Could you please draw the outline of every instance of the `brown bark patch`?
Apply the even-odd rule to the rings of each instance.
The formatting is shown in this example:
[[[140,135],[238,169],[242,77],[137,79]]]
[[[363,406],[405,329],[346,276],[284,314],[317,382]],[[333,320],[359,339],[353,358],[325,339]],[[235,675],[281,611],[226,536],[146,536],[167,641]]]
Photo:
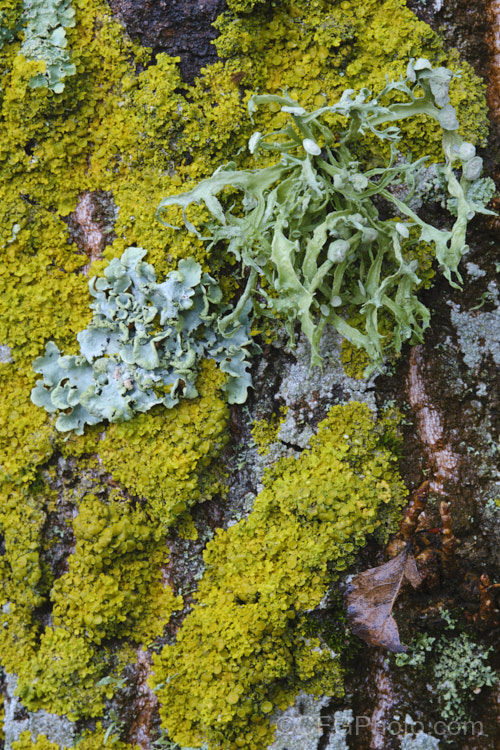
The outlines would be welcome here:
[[[226,8],[225,0],[109,0],[111,8],[124,24],[130,36],[134,39],[138,39],[142,45],[152,48],[155,54],[165,52],[172,56],[180,56],[180,69],[184,80],[191,83],[202,67],[214,62],[218,57],[212,41],[217,35],[211,24]]]

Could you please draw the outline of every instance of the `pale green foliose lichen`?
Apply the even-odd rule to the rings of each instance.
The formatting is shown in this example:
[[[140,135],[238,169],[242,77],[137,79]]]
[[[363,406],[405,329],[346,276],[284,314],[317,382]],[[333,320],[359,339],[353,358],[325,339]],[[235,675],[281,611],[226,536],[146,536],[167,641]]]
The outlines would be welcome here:
[[[196,382],[200,360],[204,357],[213,358],[228,377],[224,386],[229,402],[244,402],[250,382],[246,347],[251,344],[247,304],[241,309],[231,329],[221,333],[217,331],[217,320],[224,308],[221,304],[222,292],[216,283],[193,258],[180,260],[178,270],[168,273],[164,282],[157,283],[154,267],[142,260],[147,251],[141,248],[128,248],[119,259],[113,259],[100,278],[93,277],[89,283],[94,315],[88,327],[77,335],[81,354],[62,356],[54,342],[47,343],[45,355],[34,360],[34,370],[43,375],[32,391],[32,401],[50,412],[60,411],[55,426],[62,431],[72,430],[81,435],[85,424],[93,425],[105,420],[116,422],[130,419],[138,412],[146,412],[158,403],[171,408],[182,398],[197,397]]]
[[[407,653],[396,655],[396,665],[423,669],[429,664],[431,669],[433,688],[438,700],[441,717],[445,720],[460,722],[466,721],[468,706],[474,694],[478,694],[482,688],[491,686],[498,681],[498,675],[488,663],[491,648],[486,649],[471,639],[468,634],[463,632],[454,637],[443,636],[439,639],[425,634],[418,636],[410,645]],[[452,620],[449,626],[452,630],[456,624]]]
[[[16,7],[0,12],[0,47],[6,42],[11,42],[23,29],[24,39],[18,52],[28,61],[41,61],[45,67],[30,79],[31,88],[46,87],[58,94],[64,90],[64,78],[76,74],[76,66],[71,60],[67,47],[66,28],[75,26],[75,12],[71,5],[71,0],[23,0],[22,9]],[[15,10],[20,11],[14,15]]]
[[[208,250],[221,241],[249,273],[245,290],[233,312],[219,322],[219,329],[232,325],[242,306],[252,299],[255,314],[283,317],[293,343],[294,323],[298,320],[312,347],[312,364],[320,364],[319,342],[326,323],[332,323],[346,339],[366,351],[375,367],[391,349],[398,353],[403,343],[412,338],[421,339],[431,314],[417,298],[419,263],[414,250],[419,241],[429,244],[445,277],[456,287],[453,276],[460,280],[457,267],[467,248],[465,237],[467,224],[476,212],[489,213],[480,199],[484,192],[470,189],[481,176],[482,162],[473,145],[459,138],[456,111],[449,102],[449,86],[454,74],[444,67],[434,69],[426,59],[410,60],[406,78],[388,83],[375,99],[366,87],[357,93],[348,88],[336,104],[308,112],[287,95],[254,95],[249,102],[250,116],[261,103],[277,107],[294,122],[269,134],[254,133],[249,142],[250,152],[272,151],[281,161],[256,170],[237,170],[232,162],[189,191],[162,199],[157,216],[166,223],[170,206],[181,205],[186,228],[202,237],[185,213],[189,205],[204,203],[214,220],[207,222],[204,240],[209,240]],[[441,169],[448,193],[454,201],[456,220],[450,230],[438,229],[422,219],[409,205],[424,158],[412,163],[399,157],[400,130],[394,123],[423,113],[441,125],[445,162]],[[391,155],[388,165],[363,170],[355,151],[361,138],[368,135],[389,143]],[[346,321],[345,307],[356,310],[364,323],[359,330]],[[387,219],[381,218],[375,198],[384,200],[393,214]],[[230,207],[225,208],[218,198],[227,187],[232,189]],[[392,333],[388,337],[381,328],[381,313],[391,319]],[[348,126],[335,132],[331,127],[332,117],[337,120],[347,118]],[[410,188],[404,201],[397,197],[394,189],[404,183]],[[234,210],[234,190],[244,194]],[[454,172],[457,168],[463,169],[459,180]]]

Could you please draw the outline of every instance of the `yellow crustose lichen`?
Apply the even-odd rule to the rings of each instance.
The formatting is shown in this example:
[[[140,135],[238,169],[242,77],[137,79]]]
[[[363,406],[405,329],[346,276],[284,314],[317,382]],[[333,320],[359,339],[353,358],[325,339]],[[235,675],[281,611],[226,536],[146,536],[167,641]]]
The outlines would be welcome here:
[[[164,585],[162,569],[168,564],[168,551],[160,526],[152,523],[142,509],[133,507],[117,493],[114,499],[85,492],[78,505],[78,512],[72,523],[74,550],[68,557],[69,570],[54,581],[47,565],[48,550],[41,534],[50,506],[47,496],[40,490],[35,494],[12,493],[10,507],[4,508],[0,521],[10,520],[4,527],[6,552],[2,559],[3,604],[8,604],[1,616],[0,647],[4,668],[19,675],[18,691],[24,704],[31,710],[42,708],[74,719],[102,714],[104,696],[112,697],[113,689],[95,684],[107,674],[119,672],[130,658],[127,642],[147,644],[162,633],[172,611],[182,607],[182,598],[174,597],[169,587]],[[51,606],[52,623],[43,629],[34,615],[43,604]],[[101,641],[114,642],[113,648],[100,648]],[[15,514],[22,514],[23,522],[13,525]]]
[[[154,683],[158,687],[163,725],[180,745],[197,746],[208,740],[210,747],[260,749],[273,738],[266,716],[276,708],[285,708],[300,690],[338,695],[342,692],[341,670],[337,658],[318,639],[305,636],[306,612],[317,607],[338,571],[345,569],[368,534],[376,532],[385,539],[407,494],[395,466],[395,458],[382,444],[381,432],[367,406],[355,402],[342,406],[333,406],[310,445],[298,458],[281,459],[270,470],[250,516],[225,531],[219,530],[205,550],[206,571],[196,595],[197,605],[183,623],[175,645],[167,646],[154,661]]]
[[[227,417],[227,406],[222,399],[219,388],[225,378],[216,368],[213,362],[205,362],[196,385],[200,395],[195,399],[183,401],[174,409],[168,410],[157,408],[146,414],[140,415],[132,421],[110,425],[99,447],[99,455],[116,480],[120,481],[133,494],[147,498],[149,510],[160,526],[168,527],[196,502],[209,499],[219,488],[218,481],[204,482],[199,470],[208,467],[228,439],[224,430]]]
[[[107,744],[115,750],[140,750],[138,745],[132,745],[120,741],[114,733],[107,737],[101,723],[97,723],[95,731],[86,731],[76,745],[61,747],[60,743],[52,742],[44,735],[38,735],[34,741],[29,731],[22,732],[18,740],[12,742],[12,750],[69,750],[73,748],[76,750],[101,750]]]
[[[258,447],[258,453],[261,455],[268,455],[270,447],[272,443],[277,441],[280,428],[286,417],[287,407],[280,407],[280,413],[273,413],[269,420],[263,419],[254,421],[252,428],[252,436]]]

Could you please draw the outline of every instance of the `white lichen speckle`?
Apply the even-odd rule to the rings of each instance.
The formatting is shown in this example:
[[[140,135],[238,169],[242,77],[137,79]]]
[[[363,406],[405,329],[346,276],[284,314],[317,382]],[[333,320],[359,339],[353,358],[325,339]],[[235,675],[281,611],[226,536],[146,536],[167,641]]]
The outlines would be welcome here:
[[[0,344],[0,363],[5,364],[11,363],[13,361],[10,347],[6,345],[2,344]]]
[[[490,282],[488,289],[489,298],[498,305],[493,312],[484,312],[480,309],[470,311],[461,311],[460,306],[450,301],[452,323],[456,329],[459,343],[463,354],[464,363],[474,372],[478,371],[485,357],[490,354],[496,365],[500,365],[500,310],[498,290],[496,282]]]
[[[318,698],[301,692],[297,697],[294,704],[286,710],[277,712],[271,717],[271,723],[276,725],[275,740],[268,750],[315,750],[324,730],[322,722],[321,711],[331,700],[325,696]]]
[[[472,279],[477,279],[486,275],[486,271],[480,268],[477,264],[471,262],[467,262],[465,266],[468,276]]]
[[[279,399],[289,407],[286,417],[281,426],[278,437],[283,442],[305,448],[314,432],[309,423],[319,402],[332,404],[339,400],[367,402],[372,410],[377,411],[374,392],[374,376],[367,379],[357,379],[348,377],[345,373],[341,361],[340,346],[343,339],[331,328],[326,328],[321,341],[320,352],[324,358],[323,367],[310,367],[310,345],[302,335],[294,352],[296,362],[290,366],[283,379],[275,398]],[[297,404],[300,404],[300,420],[297,419],[298,413]]]

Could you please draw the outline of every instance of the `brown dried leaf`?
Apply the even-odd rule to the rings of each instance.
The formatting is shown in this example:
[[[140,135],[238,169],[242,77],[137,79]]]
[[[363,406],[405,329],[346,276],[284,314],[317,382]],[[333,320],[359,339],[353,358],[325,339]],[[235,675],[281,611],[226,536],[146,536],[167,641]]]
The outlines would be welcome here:
[[[405,577],[416,588],[422,582],[414,559],[408,545],[402,552],[386,563],[363,572],[352,579],[347,592],[347,621],[352,631],[369,644],[383,647],[395,653],[406,652],[406,647],[401,644],[397,625],[392,615],[393,607]]]

